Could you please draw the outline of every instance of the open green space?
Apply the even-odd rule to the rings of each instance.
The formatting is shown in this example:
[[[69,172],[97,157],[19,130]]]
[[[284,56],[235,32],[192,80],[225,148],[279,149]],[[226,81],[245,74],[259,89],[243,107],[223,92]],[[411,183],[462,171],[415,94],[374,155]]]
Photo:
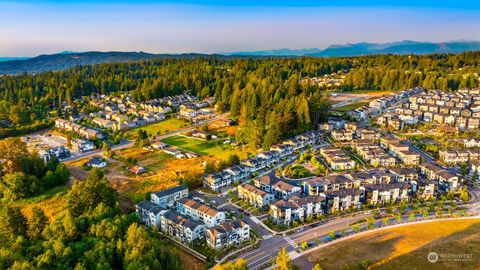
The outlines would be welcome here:
[[[334,111],[342,112],[346,112],[354,110],[363,106],[369,103],[367,102],[363,102],[363,101],[361,102],[357,102],[353,103],[343,106],[339,107],[334,109]]]
[[[174,118],[170,118],[170,119],[136,128],[129,130],[125,134],[127,138],[134,139],[136,138],[139,129],[144,130],[145,130],[149,136],[153,134],[154,135],[160,135],[166,133],[185,127],[189,125],[188,123],[183,120]]]
[[[224,160],[228,159],[230,155],[235,154],[239,155],[242,159],[241,152],[242,151],[238,151],[233,147],[229,145],[224,145],[220,142],[212,141],[205,141],[197,139],[194,139],[178,135],[162,139],[162,142],[186,150],[202,155],[206,155],[215,158],[219,159]]]
[[[311,171],[304,167],[300,165],[296,165],[298,166],[293,166],[287,170],[286,169],[285,176],[287,177],[295,179],[303,178],[312,176],[316,175],[311,172]]]

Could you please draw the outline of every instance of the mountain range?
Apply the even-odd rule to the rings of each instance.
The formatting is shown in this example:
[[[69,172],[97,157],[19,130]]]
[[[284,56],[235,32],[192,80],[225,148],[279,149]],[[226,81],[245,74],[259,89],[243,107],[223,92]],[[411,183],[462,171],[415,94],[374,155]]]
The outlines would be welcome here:
[[[252,56],[301,56],[324,57],[344,57],[365,55],[374,54],[420,54],[443,53],[458,53],[466,51],[480,50],[480,42],[474,41],[456,41],[436,43],[430,42],[422,42],[405,40],[405,41],[386,43],[368,43],[364,42],[360,43],[340,45],[332,45],[324,49],[313,48],[296,50],[286,49],[269,50],[246,52],[241,52],[225,53],[225,55]]]
[[[375,54],[420,54],[443,53],[458,53],[466,51],[471,51],[480,50],[480,42],[474,41],[455,41],[438,43],[410,41],[409,40],[389,43],[360,43],[330,46],[325,49],[312,48],[295,50],[286,48],[282,49],[242,52],[217,53],[212,55],[220,57],[296,57],[302,56],[317,57],[345,57]],[[121,62],[159,58],[192,58],[196,57],[209,56],[208,54],[154,54],[143,52],[77,52],[65,51],[57,54],[47,55],[42,55],[30,58],[4,58],[0,57],[0,74],[8,74],[13,75],[23,73],[37,73],[41,72],[62,70],[79,65],[89,65],[101,63],[116,62]]]

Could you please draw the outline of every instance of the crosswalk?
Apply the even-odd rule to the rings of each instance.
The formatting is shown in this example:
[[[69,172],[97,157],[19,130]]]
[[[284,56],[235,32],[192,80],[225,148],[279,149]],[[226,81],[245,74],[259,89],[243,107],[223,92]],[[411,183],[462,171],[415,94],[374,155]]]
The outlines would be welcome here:
[[[297,248],[297,244],[289,237],[288,236],[284,237],[284,240],[289,244],[295,249]]]
[[[264,235],[262,236],[263,240],[266,240],[271,238],[274,236],[271,234],[266,234],[268,235]]]

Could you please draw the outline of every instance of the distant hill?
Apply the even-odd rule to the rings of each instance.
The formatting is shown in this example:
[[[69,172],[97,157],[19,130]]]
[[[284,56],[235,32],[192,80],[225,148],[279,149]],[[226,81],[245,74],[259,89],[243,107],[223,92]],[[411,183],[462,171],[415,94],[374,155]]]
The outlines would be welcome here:
[[[480,50],[480,42],[472,41],[457,41],[437,43],[410,41],[403,41],[388,43],[361,43],[341,45],[333,45],[323,50],[315,48],[294,50],[286,48],[280,49],[245,52],[220,53],[214,55],[221,57],[285,57],[289,56],[294,57],[306,56],[315,57],[337,57],[354,56],[374,54],[418,54],[441,53],[458,53],[466,51],[471,51]],[[42,55],[31,58],[0,58],[0,74],[38,73],[48,71],[56,71],[65,69],[79,65],[88,65],[111,62],[123,62],[139,60],[145,60],[157,58],[190,58],[208,56],[207,54],[154,54],[142,52],[77,52],[65,51],[57,54],[47,55]]]
[[[0,57],[0,62],[9,61],[20,60],[24,60],[29,58],[27,57]]]
[[[331,46],[320,52],[306,55],[311,56],[323,57],[338,56],[353,56],[373,54],[420,54],[443,53],[458,53],[466,51],[480,50],[480,42],[468,41],[461,41],[437,43],[409,41],[398,42],[381,44],[377,43],[362,43]]]
[[[139,60],[144,60],[163,57],[192,57],[201,56],[201,54],[183,54],[179,55],[159,54],[153,54],[142,52],[85,52],[81,53],[73,52],[63,52],[58,54],[44,55],[22,60],[15,60],[0,62],[0,74],[5,74],[36,73],[48,71],[56,71],[65,69],[79,65],[91,65],[100,63],[115,62],[123,62]]]
[[[281,48],[283,49],[269,50],[255,51],[249,52],[245,52],[223,53],[218,53],[221,54],[225,55],[246,56],[304,56],[304,55],[320,53],[323,50],[316,48],[306,49],[294,50],[286,48]]]
[[[372,54],[419,54],[442,53],[458,53],[473,50],[480,50],[480,42],[472,41],[457,41],[437,43],[411,41],[407,40],[403,41],[388,43],[360,43],[340,45],[332,45],[323,50],[316,48],[296,50],[287,49],[269,50],[246,52],[240,52],[226,53],[226,55],[249,56],[302,56],[325,57],[333,57],[356,56]]]

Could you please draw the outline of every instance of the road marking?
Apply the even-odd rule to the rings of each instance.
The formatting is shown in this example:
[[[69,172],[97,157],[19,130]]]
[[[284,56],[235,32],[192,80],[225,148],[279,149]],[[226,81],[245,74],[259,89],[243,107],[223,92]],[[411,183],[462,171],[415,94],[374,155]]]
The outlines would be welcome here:
[[[254,267],[250,265],[252,265],[257,263],[261,261],[266,259],[269,260],[272,256],[271,254],[267,254],[267,255],[260,258],[256,260],[249,263],[247,263],[248,268],[250,269],[254,269],[258,268],[258,266]]]
[[[289,237],[288,236],[284,237],[284,240],[289,244],[295,249],[297,248],[297,244]]]
[[[248,260],[252,260],[252,259],[262,255],[262,254],[266,254],[262,251],[253,256],[249,258],[246,259]]]
[[[250,217],[253,222],[257,224],[261,223],[260,222],[260,220],[254,216],[253,215]]]
[[[264,235],[261,237],[265,240],[269,239],[273,237],[273,235],[269,234],[265,235]]]

